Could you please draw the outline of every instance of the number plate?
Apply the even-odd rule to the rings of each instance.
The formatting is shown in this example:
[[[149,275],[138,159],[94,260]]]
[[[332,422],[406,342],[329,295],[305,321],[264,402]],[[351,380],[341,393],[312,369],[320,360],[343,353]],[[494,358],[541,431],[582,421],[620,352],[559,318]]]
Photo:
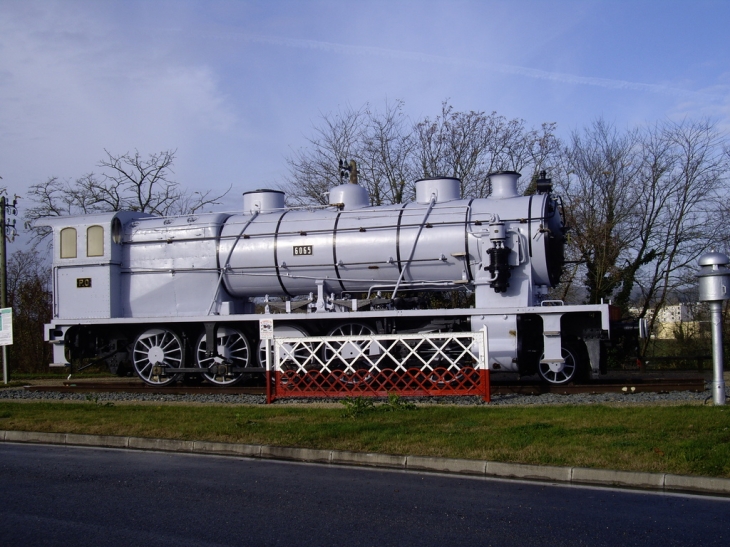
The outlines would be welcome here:
[[[296,256],[309,255],[313,255],[313,245],[300,245],[298,246],[293,246],[293,255]]]
[[[92,287],[91,278],[77,278],[77,288],[88,288]]]

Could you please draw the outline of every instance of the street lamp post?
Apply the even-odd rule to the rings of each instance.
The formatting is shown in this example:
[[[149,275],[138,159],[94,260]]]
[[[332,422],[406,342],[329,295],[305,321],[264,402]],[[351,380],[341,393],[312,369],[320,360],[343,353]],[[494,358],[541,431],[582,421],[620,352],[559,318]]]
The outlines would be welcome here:
[[[722,302],[730,298],[728,287],[730,283],[730,258],[720,252],[710,252],[700,256],[699,263],[701,269],[699,276],[699,298],[701,302],[706,302],[710,305],[712,336],[713,364],[713,380],[711,389],[714,405],[724,405],[726,401],[725,386],[724,380],[722,312]]]

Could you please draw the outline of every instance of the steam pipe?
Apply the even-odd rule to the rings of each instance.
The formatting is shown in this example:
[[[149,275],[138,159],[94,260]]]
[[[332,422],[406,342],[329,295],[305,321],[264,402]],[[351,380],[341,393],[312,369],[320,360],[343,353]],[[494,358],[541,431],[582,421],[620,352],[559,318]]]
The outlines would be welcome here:
[[[223,277],[230,264],[230,259],[237,244],[250,224],[256,219],[260,212],[260,210],[256,210],[248,221],[243,226],[230,249],[224,264],[220,269],[220,273],[207,314],[210,315],[218,296]]]
[[[416,247],[420,238],[420,236],[429,216],[435,205],[437,198],[435,194],[432,194],[427,211],[421,223],[408,259],[401,272],[391,296],[394,299],[397,293],[398,289],[408,267],[409,267],[414,255]]]

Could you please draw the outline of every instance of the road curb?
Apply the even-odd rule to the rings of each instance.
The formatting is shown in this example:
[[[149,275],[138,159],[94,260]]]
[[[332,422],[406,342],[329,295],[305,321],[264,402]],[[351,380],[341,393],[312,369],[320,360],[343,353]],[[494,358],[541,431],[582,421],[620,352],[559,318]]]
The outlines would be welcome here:
[[[62,445],[129,449],[230,456],[382,468],[506,479],[514,479],[563,484],[587,485],[698,494],[730,496],[730,479],[654,473],[633,472],[573,467],[541,466],[487,461],[419,456],[405,456],[371,453],[202,441],[194,441],[64,433],[53,433],[0,430],[0,442]]]
[[[572,483],[572,468],[566,467],[532,465],[494,462],[488,461],[486,467],[486,475],[491,477],[541,481],[545,482]]]
[[[656,473],[616,471],[600,469],[584,468],[573,468],[572,472],[571,481],[577,484],[604,484],[616,487],[621,487],[647,489],[664,489],[665,480],[666,474]]]
[[[486,475],[486,468],[488,462],[479,460],[471,460],[448,458],[417,456],[407,456],[406,461],[406,469],[417,471],[433,472],[482,476]]]

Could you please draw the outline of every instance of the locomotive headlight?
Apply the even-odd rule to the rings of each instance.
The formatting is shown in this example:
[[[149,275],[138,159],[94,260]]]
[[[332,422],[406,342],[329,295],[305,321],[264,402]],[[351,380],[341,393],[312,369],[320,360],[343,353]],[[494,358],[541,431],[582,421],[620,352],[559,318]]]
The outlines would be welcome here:
[[[505,227],[504,223],[500,222],[495,222],[490,224],[490,231],[489,236],[492,241],[497,240],[504,240],[506,236],[505,233]]]

